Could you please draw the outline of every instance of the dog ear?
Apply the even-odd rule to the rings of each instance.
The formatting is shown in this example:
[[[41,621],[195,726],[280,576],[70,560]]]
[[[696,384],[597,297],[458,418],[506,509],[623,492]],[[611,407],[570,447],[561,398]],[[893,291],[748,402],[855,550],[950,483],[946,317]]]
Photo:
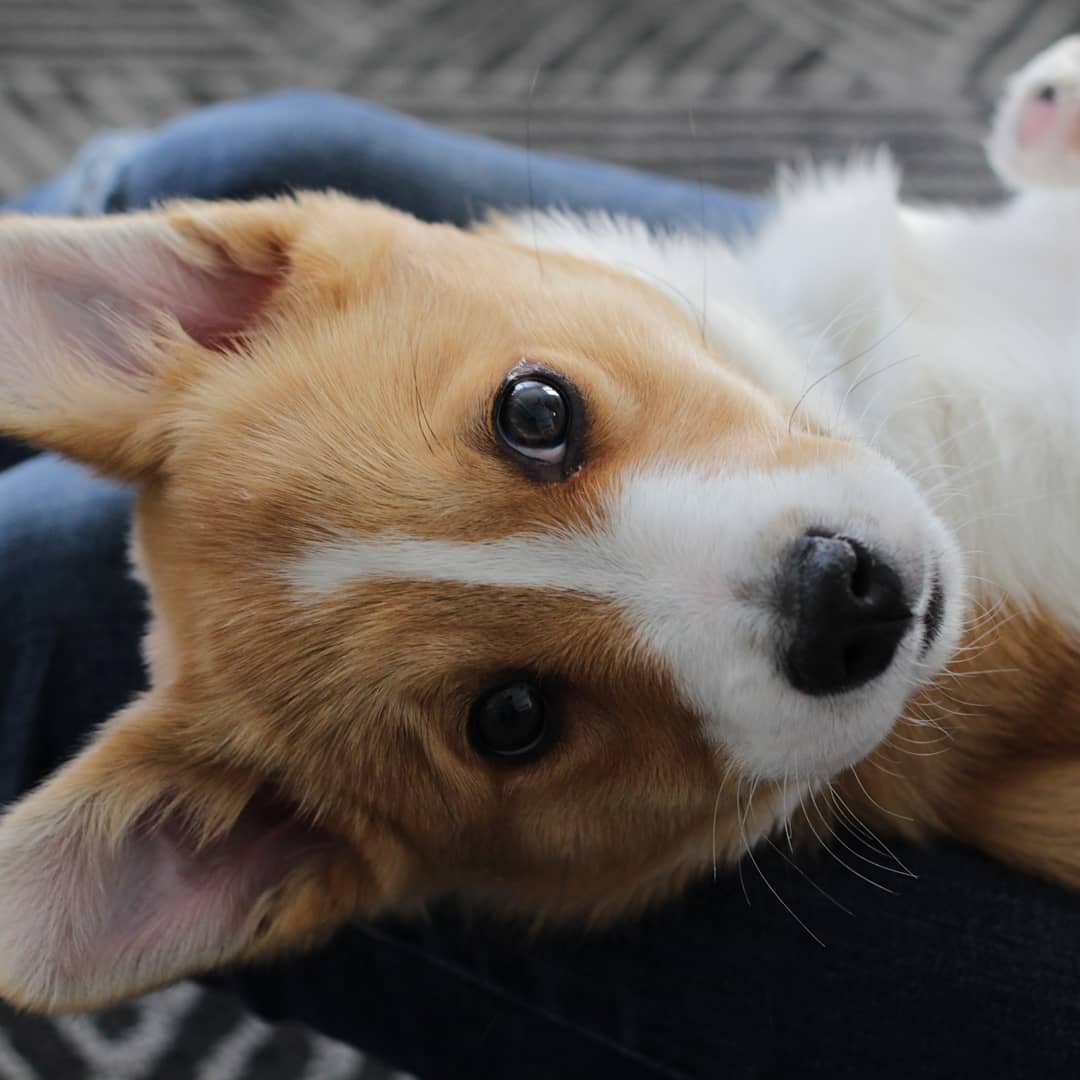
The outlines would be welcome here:
[[[160,460],[167,408],[160,408],[192,364],[238,344],[249,334],[286,276],[300,208],[293,201],[282,199],[249,203],[179,204],[163,211],[86,220],[22,217],[0,218],[0,430],[58,450],[124,478],[134,478]]]
[[[348,842],[327,823],[313,823],[254,772],[234,766],[192,761],[192,739],[177,740],[183,725],[173,706],[156,704],[151,696],[116,717],[85,752],[0,817],[0,997],[32,1009],[59,1011],[101,1005],[222,964],[312,943],[351,916],[381,908],[404,861],[393,840],[372,830],[370,838],[357,839],[354,825]]]

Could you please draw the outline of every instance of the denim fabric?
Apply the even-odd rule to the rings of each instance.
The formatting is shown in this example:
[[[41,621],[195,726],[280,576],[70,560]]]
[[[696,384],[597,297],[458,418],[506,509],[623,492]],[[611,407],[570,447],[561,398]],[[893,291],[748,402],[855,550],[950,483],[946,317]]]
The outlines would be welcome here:
[[[519,930],[444,905],[426,922],[352,926],[310,955],[212,977],[269,1018],[295,1018],[384,1057],[426,1079],[744,1077],[882,1080],[930,1077],[1076,1077],[1080,1065],[1080,900],[955,847],[924,851],[891,845],[918,877],[897,876],[843,851],[850,868],[824,854],[799,867],[773,849],[737,874],[704,881],[684,898],[632,925],[605,932],[547,934],[531,941]],[[76,213],[136,208],[167,196],[246,197],[293,188],[330,186],[393,203],[424,217],[462,222],[491,207],[563,204],[576,208],[604,207],[643,215],[655,223],[701,224],[722,232],[743,229],[762,213],[754,201],[632,171],[539,155],[444,131],[344,98],[289,93],[202,110],[152,134],[109,136],[91,145],[69,172],[30,193],[14,205],[35,212]],[[131,493],[47,454],[0,472],[0,726],[0,801],[10,800],[84,743],[89,732],[144,685],[137,646],[147,613],[124,562]],[[7,463],[22,452],[9,443]]]
[[[1060,1078],[1080,1076],[1080,974],[1076,957],[1080,905],[1076,898],[1001,868],[973,852],[951,847],[929,852],[892,845],[918,879],[885,874],[849,856],[854,866],[895,891],[883,893],[824,855],[795,869],[774,851],[757,857],[762,872],[792,910],[786,910],[751,865],[743,870],[746,896],[736,874],[703,881],[686,896],[632,925],[600,933],[548,933],[530,942],[525,933],[444,907],[427,924],[357,925],[339,934],[330,947],[260,972],[253,969],[222,980],[266,1016],[302,1018],[333,1035],[350,1039],[429,1080],[700,1077],[722,1080],[913,1080],[917,1078]]]
[[[758,199],[626,168],[531,152],[475,136],[451,132],[374,105],[331,94],[291,91],[208,107],[183,117],[152,134],[110,133],[89,144],[69,172],[16,199],[11,208],[46,213],[92,213],[140,209],[172,197],[247,198],[304,189],[333,189],[399,206],[424,219],[464,224],[483,216],[487,210],[558,206],[580,211],[603,209],[669,225],[729,234],[755,224],[765,205]]]
[[[132,496],[129,491],[94,476],[81,467],[46,453],[0,473],[0,719],[4,750],[0,760],[0,806],[43,778],[58,763],[82,746],[92,728],[130,700],[145,684],[138,643],[146,614],[145,594],[128,572],[127,538]]]

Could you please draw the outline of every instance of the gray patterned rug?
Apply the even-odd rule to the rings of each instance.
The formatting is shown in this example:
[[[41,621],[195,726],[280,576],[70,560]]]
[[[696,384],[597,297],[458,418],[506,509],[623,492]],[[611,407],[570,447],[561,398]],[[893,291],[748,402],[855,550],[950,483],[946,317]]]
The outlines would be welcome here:
[[[1002,77],[1060,35],[1080,29],[1077,0],[570,0],[104,0],[0,0],[0,198],[59,170],[87,137],[105,127],[148,127],[209,101],[290,85],[358,94],[448,125],[546,149],[580,153],[740,188],[762,188],[779,160],[840,154],[854,145],[888,141],[906,167],[908,190],[917,196],[961,200],[993,198],[998,190],[982,159],[980,133]],[[184,984],[99,1015],[48,1021],[0,1010],[0,1080],[351,1080],[392,1076],[384,1066],[294,1027],[272,1028],[246,1017],[235,1006]]]

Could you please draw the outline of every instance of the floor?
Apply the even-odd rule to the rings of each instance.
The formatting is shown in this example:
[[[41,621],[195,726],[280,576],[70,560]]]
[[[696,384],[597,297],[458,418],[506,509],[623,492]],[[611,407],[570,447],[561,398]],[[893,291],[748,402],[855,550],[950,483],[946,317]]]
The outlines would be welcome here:
[[[841,152],[857,144],[888,140],[906,165],[912,194],[955,199],[990,198],[997,190],[982,161],[979,137],[988,108],[1004,75],[1050,41],[1080,24],[1080,15],[1071,0],[714,0],[519,0],[512,5],[486,0],[99,0],[0,0],[0,195],[14,192],[59,168],[87,136],[103,127],[153,126],[197,104],[288,85],[333,89],[369,97],[450,125],[522,143],[528,127],[533,146],[578,152],[743,188],[767,185],[776,160]]]
[[[979,139],[1002,77],[1051,41],[1080,27],[1074,0],[566,0],[178,0],[0,0],[0,198],[60,169],[85,138],[104,127],[151,127],[201,103],[284,86],[306,86],[362,95],[448,125],[546,149],[586,154],[748,190],[766,186],[777,161],[842,154],[854,146],[888,141],[903,164],[910,196],[954,200],[992,200],[999,191],[982,158]],[[380,1080],[395,1075],[383,1065],[293,1027],[269,1028],[186,983],[102,1014],[49,1021],[0,1010],[0,1080]]]

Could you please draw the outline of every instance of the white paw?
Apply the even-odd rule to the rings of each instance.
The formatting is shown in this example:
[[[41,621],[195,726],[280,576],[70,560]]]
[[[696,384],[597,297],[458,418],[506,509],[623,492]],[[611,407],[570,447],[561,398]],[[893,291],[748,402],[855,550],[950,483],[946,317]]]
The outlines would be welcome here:
[[[1004,182],[1013,188],[1080,187],[1080,34],[1062,39],[1038,55],[1009,79],[997,108],[987,145],[990,162]]]

